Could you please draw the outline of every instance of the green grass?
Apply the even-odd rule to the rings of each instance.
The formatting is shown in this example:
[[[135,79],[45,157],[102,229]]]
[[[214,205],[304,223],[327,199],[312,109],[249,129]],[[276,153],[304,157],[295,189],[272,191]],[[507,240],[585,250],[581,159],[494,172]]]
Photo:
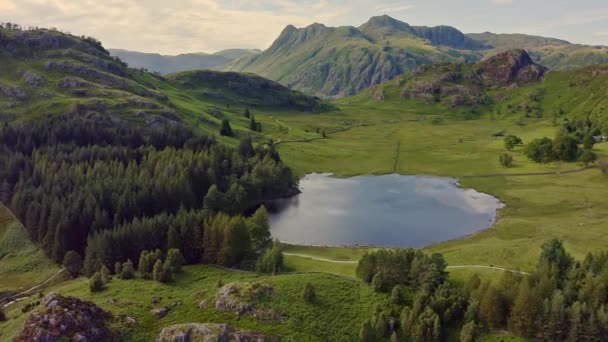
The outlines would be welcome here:
[[[0,204],[0,293],[8,293],[15,292],[26,289],[43,281],[56,272],[59,268],[45,256],[43,252],[30,241],[22,225],[14,217],[10,211]]]
[[[252,273],[227,271],[202,265],[188,266],[175,282],[167,285],[152,281],[139,279],[131,280],[113,279],[106,289],[99,293],[90,293],[87,280],[82,278],[67,282],[48,290],[93,301],[105,309],[112,311],[117,318],[126,315],[134,317],[139,323],[133,328],[120,323],[116,325],[119,329],[127,329],[129,341],[149,341],[154,340],[162,328],[172,324],[194,322],[227,323],[236,327],[258,331],[271,335],[280,335],[283,341],[351,341],[356,339],[360,322],[369,316],[377,303],[382,303],[386,296],[374,293],[370,287],[354,280],[319,274],[291,274],[275,276],[258,276]],[[274,309],[288,318],[281,322],[260,321],[253,318],[214,310],[213,300],[217,291],[218,278],[222,280],[224,284],[235,281],[249,282],[260,281],[272,284],[275,294],[261,302],[261,307]],[[0,339],[5,340],[14,336],[27,315],[20,314],[20,308],[28,302],[22,302],[15,306],[9,313],[10,320],[5,324],[0,325]],[[318,301],[314,304],[307,304],[302,297],[303,289],[307,281],[315,285]],[[179,303],[164,319],[157,319],[149,311],[155,308],[173,305]],[[198,309],[198,305],[203,299],[209,303],[209,308]],[[162,298],[159,304],[151,304],[154,297]]]

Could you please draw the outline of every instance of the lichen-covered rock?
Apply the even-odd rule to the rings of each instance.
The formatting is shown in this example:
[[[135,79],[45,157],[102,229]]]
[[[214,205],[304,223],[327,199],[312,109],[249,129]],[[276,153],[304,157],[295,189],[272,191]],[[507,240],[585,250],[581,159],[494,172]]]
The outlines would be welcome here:
[[[27,93],[23,90],[17,87],[6,85],[1,85],[0,83],[0,94],[10,99],[17,99],[21,100],[26,98],[27,97]]]
[[[23,75],[23,81],[27,84],[32,87],[40,87],[44,85],[46,83],[44,78],[31,71],[26,71]]]
[[[225,324],[199,323],[188,323],[186,324],[178,324],[163,328],[157,339],[158,342],[193,342],[197,341],[204,342],[256,342],[277,341],[280,339],[267,337],[260,333],[246,330],[237,329]]]
[[[271,296],[273,292],[273,287],[267,284],[258,282],[248,283],[233,282],[225,285],[219,289],[215,302],[215,308],[224,311],[233,311],[240,315],[256,315],[256,305],[261,298]]]
[[[24,324],[20,333],[15,341],[43,341],[47,342],[62,341],[86,341],[90,342],[99,341],[108,341],[112,340],[112,333],[106,325],[112,317],[111,313],[105,311],[95,305],[95,304],[72,297],[64,297],[54,293],[48,295],[40,301],[44,311],[34,311]]]
[[[150,313],[154,315],[159,319],[163,318],[169,313],[170,309],[168,308],[158,308],[150,311]]]

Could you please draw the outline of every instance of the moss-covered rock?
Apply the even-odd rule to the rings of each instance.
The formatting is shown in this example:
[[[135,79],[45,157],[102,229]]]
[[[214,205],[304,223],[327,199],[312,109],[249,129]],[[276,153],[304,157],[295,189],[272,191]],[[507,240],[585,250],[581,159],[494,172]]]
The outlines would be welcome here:
[[[267,337],[260,333],[246,330],[237,329],[225,324],[199,323],[189,323],[185,324],[178,324],[166,327],[162,330],[157,339],[158,342],[247,342],[256,342],[277,341],[280,339]]]

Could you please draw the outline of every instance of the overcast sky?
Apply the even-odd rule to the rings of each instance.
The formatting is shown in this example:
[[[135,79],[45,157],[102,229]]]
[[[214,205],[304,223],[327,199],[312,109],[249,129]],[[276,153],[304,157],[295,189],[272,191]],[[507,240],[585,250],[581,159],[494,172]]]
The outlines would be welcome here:
[[[191,52],[213,52],[228,48],[267,48],[287,24],[302,27],[318,21],[329,26],[349,25],[358,26],[374,15],[386,14],[414,25],[451,25],[465,32],[525,33],[560,38],[579,43],[608,45],[608,0],[580,0],[574,1],[552,0],[322,0],[0,0],[0,21],[11,21],[27,26],[53,27],[79,35],[89,35],[100,39],[106,48],[119,48],[147,52],[156,52],[170,55]]]

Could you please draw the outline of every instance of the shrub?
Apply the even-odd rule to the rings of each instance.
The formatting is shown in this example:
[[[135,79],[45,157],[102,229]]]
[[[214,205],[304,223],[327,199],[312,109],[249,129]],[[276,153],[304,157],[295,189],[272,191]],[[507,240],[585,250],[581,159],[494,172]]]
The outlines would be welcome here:
[[[170,268],[172,274],[173,273],[178,273],[182,271],[182,267],[184,262],[184,259],[179,249],[173,248],[168,251],[167,255],[166,262]]]
[[[600,159],[599,160],[598,165],[603,174],[608,174],[608,158],[602,158]]]
[[[371,342],[375,340],[375,336],[373,328],[369,319],[364,321],[361,325],[359,332],[359,337],[360,341],[365,342]]]
[[[585,167],[588,167],[589,165],[594,163],[597,159],[598,158],[596,154],[590,149],[584,149],[579,158],[579,161],[583,163]]]
[[[93,275],[89,280],[89,288],[91,292],[98,292],[102,290],[103,290],[104,284],[100,273],[96,271]]]
[[[134,265],[133,267],[133,263],[130,259],[126,261],[128,262],[123,263],[121,271],[121,278],[124,279],[130,279],[134,278],[135,272]]]
[[[405,293],[405,287],[402,285],[397,285],[393,287],[391,294],[391,302],[394,304],[399,305],[404,303],[405,301],[405,296],[404,291]]]
[[[314,285],[313,285],[309,282],[307,282],[304,287],[303,296],[304,300],[308,303],[314,303],[316,300],[316,291]]]
[[[122,263],[118,262],[115,262],[114,267],[114,274],[115,274],[119,277],[121,277],[122,269]]]
[[[255,268],[257,273],[263,273],[274,274],[282,272],[284,268],[284,261],[282,251],[282,247],[279,241],[274,241],[271,248],[267,248],[258,258],[256,262]]]
[[[515,146],[520,145],[524,144],[523,143],[522,139],[520,137],[513,135],[509,135],[504,138],[504,144],[506,149],[508,150],[512,150]]]
[[[83,261],[81,257],[77,252],[73,251],[68,251],[65,255],[63,259],[63,265],[73,278],[77,277],[81,273],[83,266]]]
[[[499,156],[499,161],[502,167],[509,168],[513,167],[513,156],[507,153],[504,153]]]
[[[105,284],[109,283],[111,280],[110,272],[108,268],[104,265],[103,264],[100,270],[100,273],[102,281]]]

